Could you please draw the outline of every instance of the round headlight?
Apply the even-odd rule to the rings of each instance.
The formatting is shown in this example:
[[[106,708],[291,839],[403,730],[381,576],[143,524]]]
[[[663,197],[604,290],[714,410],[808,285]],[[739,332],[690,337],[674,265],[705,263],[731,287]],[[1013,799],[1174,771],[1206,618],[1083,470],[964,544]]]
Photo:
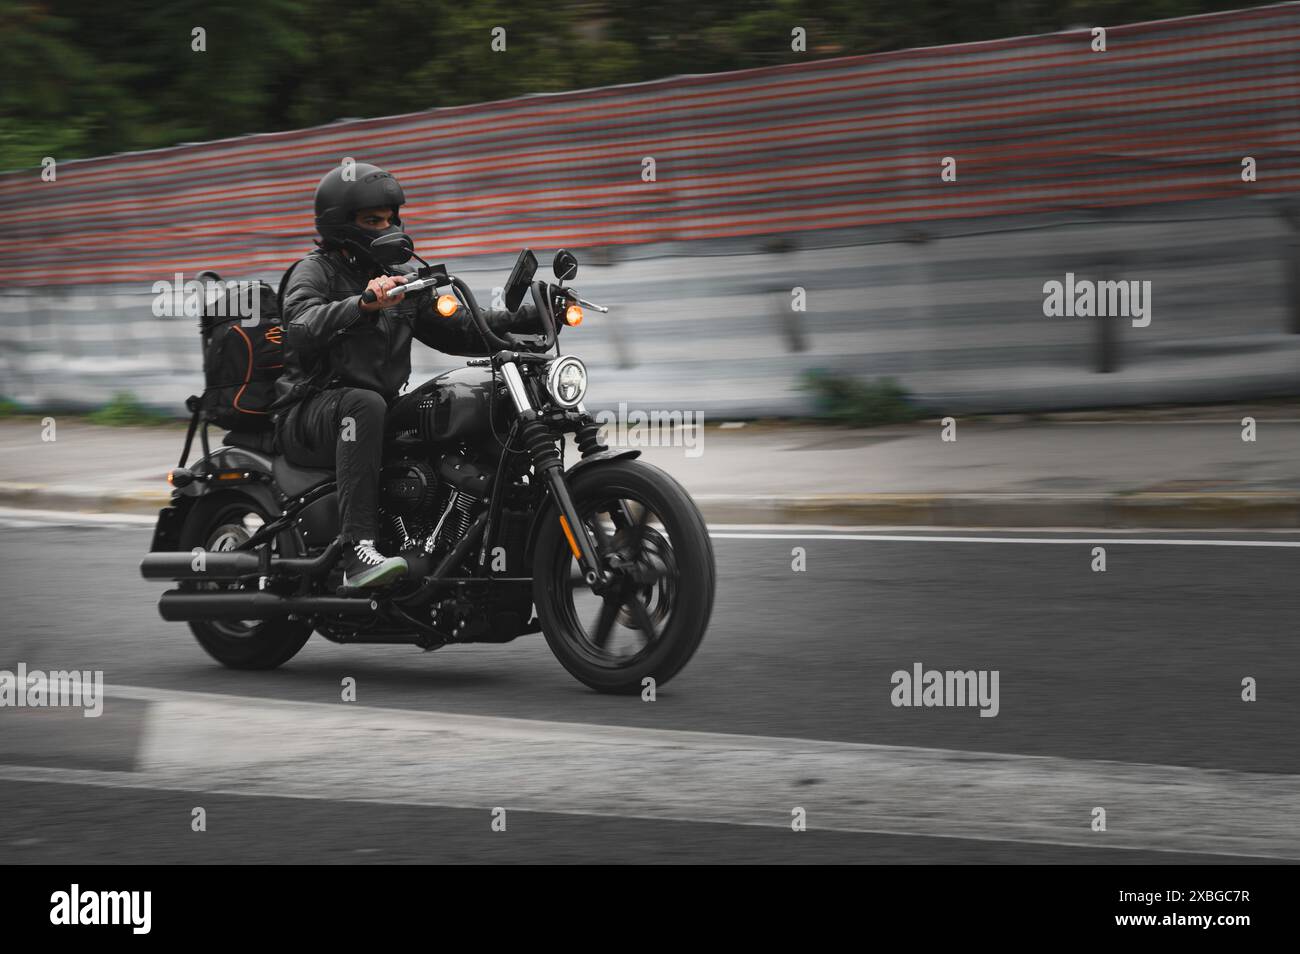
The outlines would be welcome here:
[[[587,374],[585,366],[581,360],[573,356],[564,356],[551,363],[547,380],[547,390],[553,400],[562,407],[571,408],[579,404],[584,398],[587,388]]]

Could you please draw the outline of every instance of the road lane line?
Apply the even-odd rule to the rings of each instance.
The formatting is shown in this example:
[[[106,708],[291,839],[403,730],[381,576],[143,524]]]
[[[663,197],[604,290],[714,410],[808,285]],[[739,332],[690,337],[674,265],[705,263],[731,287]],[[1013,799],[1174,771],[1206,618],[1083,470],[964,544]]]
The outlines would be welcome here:
[[[901,524],[871,524],[853,525],[839,524],[767,523],[741,523],[709,522],[709,531],[728,532],[823,532],[828,534],[908,532],[914,534],[971,534],[1012,533],[1049,535],[1054,533],[1071,534],[1183,535],[1202,534],[1290,535],[1300,538],[1300,527],[1288,528],[1224,528],[1192,527],[1188,528],[1041,526],[986,526]]]
[[[1190,539],[1158,535],[1185,533],[1237,533],[1257,535],[1273,534],[1300,535],[1300,529],[1180,530],[1172,529],[1059,528],[998,528],[908,527],[909,530],[933,530],[933,533],[893,534],[861,531],[895,529],[891,527],[852,527],[843,529],[828,525],[772,524],[710,524],[709,528],[712,539],[799,540],[833,540],[891,542],[1070,544],[1275,547],[1300,548],[1300,539],[1279,541],[1257,540]],[[52,526],[156,526],[156,516],[121,513],[73,512],[0,507],[0,525],[21,528]],[[1067,537],[1033,536],[986,536],[990,533],[1075,533],[1086,535]],[[1086,536],[1091,533],[1134,534],[1130,537]],[[1137,534],[1154,535],[1143,538]]]
[[[1190,546],[1259,547],[1300,548],[1300,540],[1219,540],[1167,538],[1157,539],[1098,537],[1000,537],[978,536],[828,533],[804,533],[792,532],[770,533],[718,532],[710,531],[710,536],[715,539],[800,540],[836,540],[890,542],[917,542],[1014,544],[1075,544]]]
[[[135,687],[109,687],[108,698],[139,698],[152,703],[135,774],[0,766],[0,777],[233,794],[484,809],[501,806],[522,811],[760,826],[788,831],[793,807],[806,809],[809,829],[1300,860],[1300,777],[1170,766],[759,736],[621,727],[301,702]],[[1091,832],[1091,812],[1097,806],[1106,808],[1108,831]]]

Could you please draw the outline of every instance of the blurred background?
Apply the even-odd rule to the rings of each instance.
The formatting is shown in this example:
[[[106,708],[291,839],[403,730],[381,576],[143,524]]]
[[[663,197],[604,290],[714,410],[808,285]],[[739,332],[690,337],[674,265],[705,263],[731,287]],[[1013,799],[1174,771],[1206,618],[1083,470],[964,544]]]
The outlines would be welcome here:
[[[397,174],[409,199],[402,216],[420,251],[486,292],[501,284],[519,247],[575,249],[583,265],[575,283],[585,296],[613,307],[565,336],[592,369],[592,405],[685,408],[728,417],[858,415],[865,424],[899,396],[931,412],[1012,411],[1251,399],[1300,393],[1300,4],[1253,6],[1174,0],[1132,3],[746,3],[514,3],[461,5],[391,0],[359,7],[328,2],[56,4],[0,0],[4,34],[0,115],[0,274],[0,396],[6,409],[93,409],[126,392],[145,407],[181,416],[183,398],[202,386],[195,320],[152,315],[153,283],[214,268],[225,279],[278,277],[312,247],[311,196],[319,176],[347,156]],[[1151,281],[1152,320],[1044,317],[1043,284],[1077,278]],[[417,347],[413,382],[456,362]],[[1091,27],[1106,26],[1105,52],[1095,51]],[[940,178],[944,158],[955,159],[955,181]],[[206,50],[192,50],[193,28],[204,28]],[[56,160],[56,180],[41,179],[46,157]],[[494,28],[504,28],[505,50],[492,50]]]
[[[0,862],[751,860],[1141,862],[1300,859],[1299,656],[1294,650],[1300,486],[1300,6],[1190,0],[850,0],[658,3],[261,0],[257,3],[0,0],[0,414],[0,669],[101,670],[113,690],[102,721],[67,709],[0,709]],[[560,667],[542,639],[423,652],[317,641],[275,673],[218,669],[180,626],[157,619],[158,585],[137,572],[184,441],[184,426],[104,427],[177,418],[202,384],[197,319],[153,316],[154,284],[205,270],[273,282],[312,247],[313,189],[345,157],[391,169],[410,199],[401,214],[420,251],[491,297],[521,247],[576,250],[581,294],[611,307],[561,337],[590,367],[589,409],[704,413],[707,454],[653,435],[637,449],[690,490],[710,528],[719,588],[705,644],[656,705],[588,693]],[[891,704],[891,673],[917,665],[1001,673],[1001,714]],[[1078,279],[1151,282],[1150,319],[1045,317],[1044,283]],[[461,361],[416,346],[412,384]],[[513,839],[488,830],[486,811],[509,805]],[[347,678],[360,682],[359,702],[328,714]],[[808,807],[812,830],[790,838],[790,805]],[[670,733],[652,759],[630,728]],[[1113,809],[1109,834],[1088,828],[1096,805]],[[210,833],[190,830],[196,803],[213,812]],[[472,730],[460,716],[529,720]],[[943,440],[947,414],[959,416],[961,441]],[[700,733],[738,735],[715,750]]]

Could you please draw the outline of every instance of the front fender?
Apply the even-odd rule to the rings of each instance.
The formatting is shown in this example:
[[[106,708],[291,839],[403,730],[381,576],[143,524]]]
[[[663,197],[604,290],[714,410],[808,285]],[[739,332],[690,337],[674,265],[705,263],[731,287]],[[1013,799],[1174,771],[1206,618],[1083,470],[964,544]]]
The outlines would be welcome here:
[[[639,449],[633,449],[619,450],[611,448],[603,450],[582,458],[565,471],[566,478],[571,477],[585,467],[605,461],[624,459],[632,459],[640,456],[641,452]]]

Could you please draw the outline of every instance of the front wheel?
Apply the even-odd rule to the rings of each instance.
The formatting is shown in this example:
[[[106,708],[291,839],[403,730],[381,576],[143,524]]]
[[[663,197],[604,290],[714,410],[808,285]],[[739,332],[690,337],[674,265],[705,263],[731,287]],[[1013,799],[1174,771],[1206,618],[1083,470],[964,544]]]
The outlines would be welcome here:
[[[591,466],[574,477],[569,488],[576,509],[597,544],[603,566],[613,575],[613,582],[596,594],[583,580],[556,511],[553,506],[538,534],[534,554],[534,599],[546,641],[563,666],[579,680],[600,693],[637,693],[647,677],[662,687],[686,665],[698,647],[706,631],[713,605],[716,573],[713,551],[705,523],[689,494],[671,476],[644,462],[620,460]]]

